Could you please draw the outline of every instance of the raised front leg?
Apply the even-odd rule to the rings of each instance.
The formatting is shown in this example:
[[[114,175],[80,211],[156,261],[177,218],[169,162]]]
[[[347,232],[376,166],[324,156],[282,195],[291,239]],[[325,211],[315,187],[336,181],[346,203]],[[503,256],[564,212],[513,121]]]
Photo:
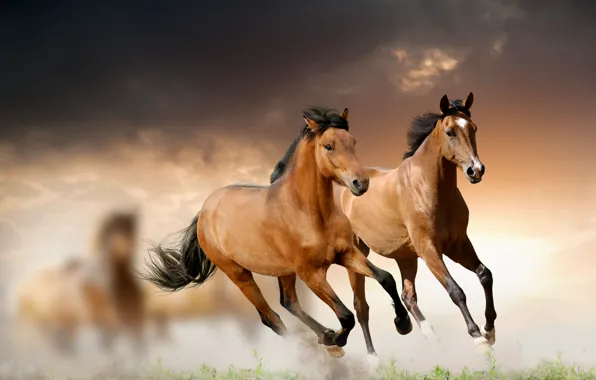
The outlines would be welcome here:
[[[493,277],[491,271],[480,261],[472,244],[467,236],[460,245],[458,250],[448,254],[451,259],[477,275],[484,290],[486,306],[485,307],[485,314],[486,322],[482,329],[482,333],[490,345],[494,344],[496,339],[494,323],[497,317],[497,315],[494,304],[493,293]]]
[[[482,335],[478,326],[474,321],[468,309],[466,301],[466,296],[461,287],[455,281],[449,272],[443,260],[442,254],[436,245],[430,239],[424,238],[419,240],[414,240],[415,248],[430,270],[447,291],[450,297],[460,310],[463,316],[467,326],[468,333],[474,340],[475,345],[480,346],[488,346],[488,340]]]
[[[415,282],[418,266],[418,257],[411,257],[413,258],[399,259],[395,259],[400,271],[402,279],[402,299],[407,309],[413,316],[419,326],[424,337],[432,341],[437,339],[432,326],[426,319],[417,303],[417,296]]]
[[[394,321],[397,331],[402,335],[406,335],[412,331],[412,324],[407,311],[402,303],[397,289],[395,280],[390,273],[379,268],[370,262],[358,248],[354,246],[354,249],[350,252],[337,256],[336,263],[345,267],[358,274],[375,279],[385,290],[390,296],[392,300],[396,315]]]

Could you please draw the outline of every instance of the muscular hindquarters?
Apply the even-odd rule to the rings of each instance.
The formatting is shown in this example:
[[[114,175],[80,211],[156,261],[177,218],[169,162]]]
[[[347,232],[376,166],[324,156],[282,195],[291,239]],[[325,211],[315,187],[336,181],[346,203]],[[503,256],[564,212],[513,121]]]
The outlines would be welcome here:
[[[279,229],[279,220],[272,220],[276,214],[274,210],[275,205],[268,204],[266,188],[238,187],[223,188],[213,193],[204,203],[197,227],[198,231],[199,242],[209,259],[219,266],[218,262],[224,263],[229,260],[252,272],[260,274],[279,277],[293,273],[291,266],[286,257],[279,247],[280,234],[275,234]]]

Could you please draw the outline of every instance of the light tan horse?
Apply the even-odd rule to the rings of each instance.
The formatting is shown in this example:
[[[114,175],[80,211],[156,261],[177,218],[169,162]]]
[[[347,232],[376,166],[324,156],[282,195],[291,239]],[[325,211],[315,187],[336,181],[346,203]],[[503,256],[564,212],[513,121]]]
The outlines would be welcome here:
[[[412,325],[398,294],[395,281],[389,273],[374,266],[353,244],[353,233],[348,219],[334,203],[333,181],[347,188],[358,197],[367,191],[369,180],[355,154],[355,140],[348,131],[347,108],[342,115],[328,110],[314,108],[304,113],[305,125],[285,156],[286,173],[270,186],[232,185],[216,190],[205,201],[200,212],[184,231],[179,246],[173,249],[156,246],[153,250],[156,255],[150,263],[150,273],[145,277],[165,290],[178,290],[191,283],[201,284],[208,280],[217,268],[221,269],[240,289],[256,308],[264,324],[280,335],[287,335],[287,329],[277,313],[271,309],[253,278],[253,272],[278,278],[281,291],[281,304],[314,331],[333,356],[341,356],[349,334],[355,325],[354,315],[341,301],[327,281],[326,276],[329,266],[335,263],[377,280],[390,295],[395,305],[397,327],[405,332],[411,331]],[[310,289],[334,311],[343,328],[336,332],[321,325],[303,310],[296,295],[296,276],[300,277]]]
[[[43,338],[53,344],[55,348],[61,351],[71,351],[74,347],[76,332],[80,325],[89,323],[91,316],[87,307],[81,286],[72,286],[79,282],[78,270],[82,259],[74,258],[67,261],[58,266],[43,269],[38,272],[30,279],[22,284],[18,290],[16,312],[14,316],[16,331],[15,329],[17,343],[27,347],[31,344],[31,333],[35,332],[41,334]]]
[[[126,332],[131,334],[138,348],[142,348],[142,333],[145,312],[144,295],[132,267],[135,249],[137,216],[133,213],[123,213],[118,212],[110,215],[104,220],[97,234],[95,250],[91,256],[70,259],[60,265],[42,270],[22,285],[17,296],[17,308],[15,317],[21,328],[37,327],[59,349],[64,352],[71,352],[75,347],[76,332],[82,327],[92,326],[98,329],[105,347],[110,348],[114,337],[119,333]]]
[[[485,171],[477,152],[476,135],[477,125],[472,121],[470,111],[474,98],[471,92],[464,101],[458,100],[450,101],[446,94],[440,101],[441,114],[429,113],[415,118],[408,133],[409,150],[404,154],[404,161],[395,169],[367,168],[372,183],[369,190],[363,197],[355,197],[341,189],[341,206],[358,238],[361,250],[367,255],[370,249],[381,255],[396,260],[401,273],[403,288],[403,301],[425,335],[434,339],[434,331],[418,307],[415,285],[418,261],[420,257],[446,290],[463,315],[469,334],[477,345],[488,349],[495,341],[494,322],[497,316],[494,306],[492,286],[494,281],[491,272],[480,260],[467,234],[469,210],[457,186],[457,168],[461,169],[470,183],[479,183]],[[473,320],[467,307],[465,294],[452,277],[443,260],[443,254],[477,275],[485,292],[486,304],[485,312],[486,322],[482,331]],[[369,352],[375,353],[370,335],[368,323],[368,305],[365,298],[364,276],[350,270],[349,275],[354,294],[354,302]]]

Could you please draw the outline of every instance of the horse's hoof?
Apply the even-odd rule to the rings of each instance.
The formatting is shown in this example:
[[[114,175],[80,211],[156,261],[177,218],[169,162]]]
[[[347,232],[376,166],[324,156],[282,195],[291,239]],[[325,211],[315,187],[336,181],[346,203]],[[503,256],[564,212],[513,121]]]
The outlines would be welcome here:
[[[326,349],[329,355],[330,356],[334,358],[340,358],[344,356],[345,355],[345,351],[341,347],[337,346],[333,345],[335,346],[326,346]]]
[[[319,335],[318,342],[320,344],[322,344],[326,346],[333,346],[335,345],[336,337],[337,337],[336,332],[330,329],[326,329],[323,333]]]
[[[336,332],[336,336],[334,341],[336,346],[343,347],[347,344],[348,335],[343,329]]]
[[[496,338],[495,334],[496,332],[494,327],[490,331],[486,329],[486,326],[483,326],[482,330],[482,334],[487,340],[489,345],[494,345]]]
[[[410,319],[409,315],[408,314],[405,318],[401,318],[397,317],[394,319],[394,323],[396,327],[397,331],[400,335],[406,335],[410,333],[413,329],[413,326]]]
[[[474,344],[477,350],[481,352],[482,353],[489,353],[493,352],[493,350],[487,339],[485,337],[481,336],[481,337],[474,338]]]
[[[420,324],[421,333],[425,339],[431,342],[434,342],[438,340],[436,335],[432,326],[428,321],[424,320]]]

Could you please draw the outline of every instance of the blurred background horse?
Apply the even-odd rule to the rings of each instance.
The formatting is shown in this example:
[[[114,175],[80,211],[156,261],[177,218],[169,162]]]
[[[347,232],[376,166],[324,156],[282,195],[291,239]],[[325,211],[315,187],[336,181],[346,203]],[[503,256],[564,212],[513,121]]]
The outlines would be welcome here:
[[[143,289],[134,272],[134,263],[138,220],[137,212],[118,212],[109,213],[101,222],[89,255],[68,258],[58,265],[40,270],[30,279],[20,286],[16,299],[15,321],[17,325],[18,340],[27,339],[23,333],[32,328],[61,352],[72,352],[75,347],[77,333],[83,326],[92,326],[99,332],[103,348],[110,349],[117,333],[126,332],[130,335],[137,348],[142,348],[145,301]]]

